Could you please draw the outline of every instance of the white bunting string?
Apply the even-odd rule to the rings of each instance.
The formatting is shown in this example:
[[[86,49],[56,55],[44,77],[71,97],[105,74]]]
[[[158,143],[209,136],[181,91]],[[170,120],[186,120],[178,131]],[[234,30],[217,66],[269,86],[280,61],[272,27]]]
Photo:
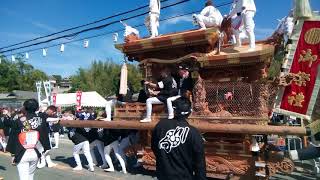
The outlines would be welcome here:
[[[42,49],[42,53],[45,58],[47,55],[47,49]]]
[[[83,43],[84,48],[88,48],[89,44],[89,40],[84,40],[84,45]]]
[[[60,48],[60,52],[64,52],[65,48],[65,45],[63,44],[61,44]]]
[[[29,53],[25,53],[25,58],[28,59],[29,59]]]

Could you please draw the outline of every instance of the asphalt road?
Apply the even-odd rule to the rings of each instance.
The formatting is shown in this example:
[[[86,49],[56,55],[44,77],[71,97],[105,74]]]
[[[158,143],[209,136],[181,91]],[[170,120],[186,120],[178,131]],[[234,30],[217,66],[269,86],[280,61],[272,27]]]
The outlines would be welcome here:
[[[72,149],[73,145],[72,142],[65,138],[62,138],[58,149],[53,149],[51,155],[54,162],[59,165],[51,169],[46,167],[42,169],[37,169],[35,175],[35,180],[57,180],[61,179],[80,180],[107,180],[128,180],[126,179],[135,180],[149,180],[156,179],[154,172],[150,172],[145,170],[141,168],[136,169],[130,168],[133,163],[133,160],[128,160],[128,174],[124,174],[118,170],[122,169],[120,167],[115,169],[119,171],[113,172],[104,172],[100,167],[95,167],[95,172],[90,172],[85,168],[81,171],[73,171],[72,169],[75,165],[75,163],[72,154]],[[310,161],[304,161],[303,163],[299,162],[296,163],[296,169],[293,173],[289,175],[280,173],[269,179],[280,180],[316,180],[316,178],[312,171],[313,167]],[[11,157],[10,157],[9,153],[4,153],[0,152],[0,177],[2,177],[6,180],[18,180],[18,176],[16,167],[11,165],[10,162]],[[85,166],[86,163],[85,156],[81,156],[82,161]],[[115,167],[117,167],[116,163],[115,161]]]

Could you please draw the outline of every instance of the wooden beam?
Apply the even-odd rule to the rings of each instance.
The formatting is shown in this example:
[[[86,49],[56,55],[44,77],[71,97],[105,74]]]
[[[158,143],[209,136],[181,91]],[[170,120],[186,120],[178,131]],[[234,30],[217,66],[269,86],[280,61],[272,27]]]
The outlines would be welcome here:
[[[192,121],[191,125],[192,125],[198,129],[202,132],[230,133],[243,134],[270,134],[287,135],[291,135],[306,136],[306,128],[302,127],[282,126],[261,125],[243,124],[214,124],[204,120],[199,120],[198,122]],[[88,121],[83,121],[79,120],[67,121],[63,120],[59,122],[62,126],[71,127],[81,127],[96,128],[119,129],[125,129],[148,130],[152,130],[155,126],[157,122],[156,121],[148,123],[141,123],[138,121],[121,120],[113,121],[94,121],[96,120]]]

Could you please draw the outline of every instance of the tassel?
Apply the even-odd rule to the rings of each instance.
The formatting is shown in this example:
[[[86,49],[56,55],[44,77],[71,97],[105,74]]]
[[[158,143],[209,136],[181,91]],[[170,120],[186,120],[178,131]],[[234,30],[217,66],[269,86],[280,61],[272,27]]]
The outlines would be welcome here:
[[[60,48],[60,52],[64,52],[65,46],[64,44],[61,44]]]
[[[48,56],[47,55],[47,49],[43,49],[42,52],[44,57]]]
[[[29,59],[29,54],[27,53],[25,53],[25,58],[28,59]]]
[[[119,94],[126,95],[127,93],[127,87],[128,89],[127,82],[128,71],[127,68],[126,63],[124,63],[121,68],[120,82],[119,93]]]
[[[15,62],[15,56],[13,55],[11,56],[12,62]]]
[[[84,48],[88,48],[89,44],[89,40],[84,40],[84,45],[83,43]]]

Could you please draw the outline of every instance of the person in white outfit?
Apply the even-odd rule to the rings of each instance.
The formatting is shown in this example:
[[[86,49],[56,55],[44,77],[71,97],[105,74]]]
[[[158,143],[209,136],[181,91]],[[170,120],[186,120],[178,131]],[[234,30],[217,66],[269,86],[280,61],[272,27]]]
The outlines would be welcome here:
[[[205,29],[209,27],[220,26],[223,19],[223,18],[219,10],[213,6],[213,4],[211,0],[208,0],[205,5],[206,7],[202,10],[200,14],[193,14],[194,21],[202,28],[200,29]]]
[[[242,16],[242,19],[245,30],[249,38],[249,47],[250,45],[249,51],[255,50],[255,36],[254,32],[255,24],[253,19],[256,12],[256,7],[254,1],[255,0],[235,0],[234,3],[235,4],[229,15],[229,19],[230,18],[236,15],[241,16]],[[236,46],[240,47],[241,45],[240,32],[238,31],[235,32],[236,40]]]
[[[122,168],[122,171],[125,175],[127,172],[126,167],[126,163],[125,158],[123,158],[120,150],[119,141],[121,141],[122,138],[121,137],[122,133],[120,132],[123,130],[115,130],[113,129],[109,130],[105,129],[104,132],[103,138],[104,144],[105,145],[104,150],[105,158],[109,167],[109,168],[103,170],[109,172],[113,172],[115,171],[114,166],[110,155],[112,148]]]
[[[158,32],[159,23],[160,11],[160,0],[150,0],[149,7],[150,13],[149,11],[149,16],[146,17],[145,24],[150,32],[151,38],[155,37],[159,35]]]

